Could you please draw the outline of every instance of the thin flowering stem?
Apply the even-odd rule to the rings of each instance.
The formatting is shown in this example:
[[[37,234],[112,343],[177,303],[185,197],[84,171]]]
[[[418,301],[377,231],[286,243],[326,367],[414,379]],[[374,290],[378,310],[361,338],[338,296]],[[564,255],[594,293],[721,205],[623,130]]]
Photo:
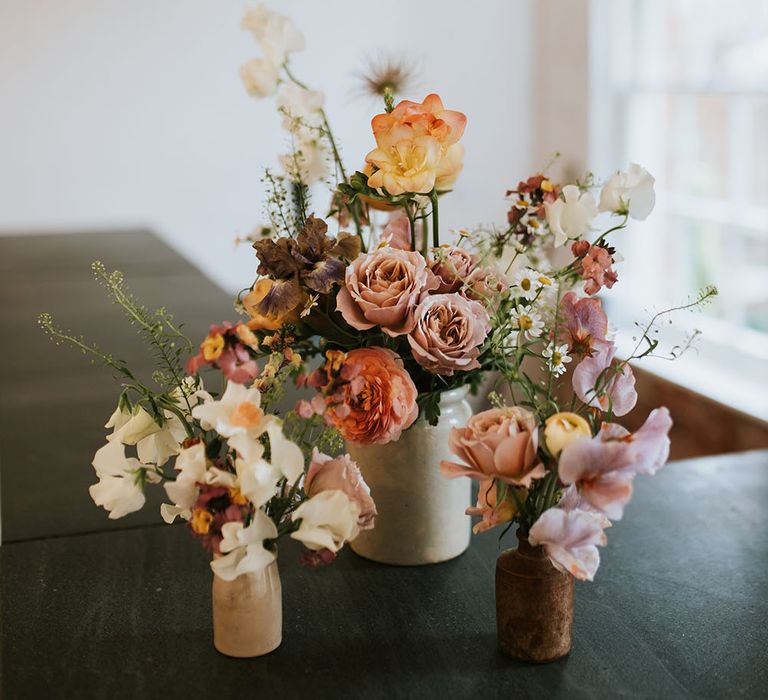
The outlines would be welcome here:
[[[430,198],[432,205],[433,242],[433,248],[439,248],[440,244],[439,233],[439,215],[438,211],[439,207],[438,202],[438,195],[434,187],[430,194]]]

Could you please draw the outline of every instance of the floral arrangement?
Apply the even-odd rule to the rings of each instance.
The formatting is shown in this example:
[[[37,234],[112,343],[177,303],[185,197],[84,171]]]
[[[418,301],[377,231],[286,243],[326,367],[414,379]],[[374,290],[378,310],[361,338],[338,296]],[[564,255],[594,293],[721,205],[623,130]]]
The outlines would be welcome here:
[[[275,560],[277,540],[286,535],[304,544],[303,563],[313,565],[330,563],[339,549],[362,529],[373,527],[377,509],[355,463],[342,453],[336,434],[315,417],[305,419],[291,412],[283,421],[270,411],[286,380],[301,365],[301,357],[289,347],[275,344],[268,360],[258,373],[237,354],[240,343],[248,341],[246,325],[222,326],[216,343],[210,343],[187,363],[188,369],[203,366],[215,354],[223,372],[233,377],[220,395],[206,391],[198,374],[185,372],[183,358],[193,347],[164,308],[151,313],[128,291],[120,271],[109,272],[98,262],[93,265],[95,276],[147,341],[159,364],[150,381],[141,380],[125,363],[79,337],[55,326],[49,314],[40,315],[40,325],[58,343],[67,342],[112,370],[122,383],[117,408],[107,422],[106,444],[97,451],[92,462],[99,482],[90,487],[91,498],[115,520],[144,507],[146,485],[162,485],[169,501],[160,507],[162,518],[169,524],[180,516],[212,557],[211,568],[223,581],[232,581],[243,574],[259,573]]]
[[[481,519],[473,528],[476,533],[501,525],[518,525],[518,534],[534,546],[542,545],[554,566],[582,580],[592,580],[599,565],[598,546],[608,543],[604,530],[620,519],[631,496],[634,477],[655,474],[668,459],[672,421],[667,408],[655,408],[634,434],[614,421],[634,409],[638,397],[630,362],[654,355],[674,359],[691,347],[698,330],[666,355],[658,354],[658,326],[671,312],[699,307],[718,292],[709,286],[684,306],[657,312],[640,330],[635,348],[620,360],[598,292],[618,282],[614,264],[621,260],[608,238],[625,229],[629,218],[644,220],[655,204],[654,179],[641,167],[633,163],[626,172],[615,173],[600,189],[599,202],[592,193],[594,178],[561,187],[538,173],[507,194],[513,197],[506,230],[479,232],[481,246],[499,252],[513,243],[513,260],[519,256],[527,259],[501,303],[515,323],[511,332],[492,341],[503,362],[500,373],[507,381],[507,401],[492,393],[495,407],[473,416],[465,427],[451,429],[450,448],[459,461],[444,460],[440,467],[446,478],[468,477],[479,481],[477,504],[466,512]],[[559,269],[544,269],[547,247],[555,248],[570,244],[571,260]],[[591,240],[595,218],[603,211],[620,220]],[[541,261],[537,270],[529,266],[531,259]]]
[[[430,93],[421,102],[395,99],[409,78],[403,66],[392,62],[368,76],[368,84],[383,100],[384,110],[371,121],[371,148],[349,176],[323,106],[324,95],[306,86],[291,72],[290,55],[304,47],[304,38],[289,19],[260,6],[244,15],[243,28],[252,32],[263,53],[241,66],[241,77],[249,93],[259,99],[275,95],[289,145],[277,172],[265,171],[267,223],[249,237],[258,260],[257,279],[238,295],[236,305],[246,320],[213,325],[196,353],[166,310],[150,313],[127,291],[121,275],[94,264],[96,276],[153,348],[160,364],[152,383],[140,381],[124,363],[54,325],[49,315],[41,315],[41,325],[55,340],[68,342],[112,369],[123,383],[117,409],[106,425],[112,431],[92,462],[99,478],[90,495],[116,518],[143,507],[145,484],[162,484],[170,501],[161,510],[166,522],[181,516],[213,556],[212,568],[224,580],[262,569],[274,560],[277,539],[285,534],[304,543],[306,563],[326,563],[362,529],[372,527],[377,511],[355,463],[343,452],[343,440],[363,445],[395,442],[420,416],[433,425],[440,419],[440,393],[466,384],[476,391],[484,378],[494,377],[493,407],[452,432],[450,446],[459,461],[441,463],[445,477],[467,476],[480,482],[475,531],[516,523],[531,542],[545,547],[554,564],[580,578],[593,578],[609,521],[620,519],[637,474],[654,474],[667,460],[671,422],[667,409],[657,408],[634,434],[613,421],[634,408],[637,397],[630,363],[656,352],[655,327],[671,310],[657,313],[642,330],[635,351],[619,360],[598,293],[616,284],[619,256],[612,242],[631,219],[644,220],[654,207],[653,177],[636,164],[599,185],[592,176],[564,185],[539,172],[506,193],[511,200],[506,225],[455,231],[450,243],[439,227],[440,200],[452,190],[462,169],[467,118]],[[313,393],[279,418],[275,409],[290,380]],[[225,387],[218,393],[204,389],[203,372],[221,372]],[[325,217],[318,217],[312,200],[321,186],[327,187]],[[597,216],[614,216],[616,223],[594,236]],[[571,252],[568,261],[559,267],[549,262],[558,248]],[[682,309],[700,305],[717,292],[709,287]]]

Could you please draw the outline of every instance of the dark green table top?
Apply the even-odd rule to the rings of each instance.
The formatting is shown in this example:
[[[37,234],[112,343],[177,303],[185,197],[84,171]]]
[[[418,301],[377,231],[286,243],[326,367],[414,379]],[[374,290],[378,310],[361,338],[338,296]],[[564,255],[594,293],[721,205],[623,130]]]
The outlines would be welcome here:
[[[768,697],[768,450],[672,463],[655,478],[637,478],[635,496],[623,520],[608,531],[609,545],[601,550],[603,562],[594,583],[577,584],[573,653],[546,667],[515,663],[495,651],[493,572],[499,546],[495,532],[475,538],[469,551],[454,561],[428,567],[389,567],[368,562],[345,550],[329,568],[313,570],[298,566],[296,544],[288,541],[280,550],[284,603],[284,643],[263,659],[233,660],[217,654],[211,644],[210,595],[211,575],[205,554],[182,526],[163,526],[154,503],[132,519],[113,522],[90,502],[85,488],[93,479],[88,463],[103,434],[97,427],[111,409],[111,384],[98,385],[90,368],[67,361],[59,349],[39,377],[34,370],[41,347],[18,359],[2,344],[3,393],[0,397],[0,467],[2,471],[4,543],[0,551],[0,656],[3,698],[174,698],[178,697],[353,698],[585,698]],[[0,240],[0,276],[4,315],[27,327],[22,306],[54,301],[62,321],[77,326],[81,319],[63,313],[83,308],[100,320],[99,303],[73,290],[84,283],[81,268],[67,280],[35,284],[28,274],[51,246],[60,258],[74,254],[62,240],[42,237],[36,241]],[[229,315],[224,295],[149,235],[145,246],[168,258],[135,259],[135,272],[148,278],[170,277],[167,288],[156,280],[159,297],[177,285],[188,285],[177,298],[179,313],[203,309],[193,320],[203,332],[211,316]],[[129,273],[129,241],[102,237],[70,239],[90,253],[100,245],[115,246],[115,261]],[[93,325],[108,337],[122,321],[115,315]],[[41,423],[38,444],[21,444],[33,431]],[[126,338],[126,353],[139,350]],[[8,264],[9,248],[19,265]],[[51,432],[50,417],[62,425]],[[185,302],[186,294],[206,296]]]

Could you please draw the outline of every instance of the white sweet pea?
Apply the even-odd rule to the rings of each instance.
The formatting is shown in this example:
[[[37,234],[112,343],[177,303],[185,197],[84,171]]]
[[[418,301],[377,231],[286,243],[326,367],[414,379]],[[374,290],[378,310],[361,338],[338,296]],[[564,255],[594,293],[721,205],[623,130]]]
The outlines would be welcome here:
[[[268,57],[276,67],[282,65],[290,53],[302,50],[305,44],[303,36],[296,27],[290,18],[270,10],[263,3],[255,8],[246,11],[241,23],[242,28],[251,32]]]
[[[283,126],[286,130],[293,133],[301,123],[319,126],[321,118],[320,112],[324,103],[324,96],[323,92],[303,88],[293,82],[288,82],[281,88],[276,101],[277,108],[284,115]]]
[[[136,407],[126,421],[124,413],[116,419],[112,425],[115,413],[105,427],[113,427],[116,429],[106,438],[111,441],[116,438],[125,445],[135,445],[141,440],[153,434],[161,431],[162,429],[155,421],[151,414],[141,407]]]
[[[89,487],[89,492],[96,505],[104,507],[109,513],[109,519],[117,519],[141,509],[145,502],[140,473],[143,466],[136,458],[126,458],[124,445],[119,440],[112,440],[97,451],[92,462],[100,482]]]
[[[172,413],[166,412],[166,422],[162,429],[143,438],[136,443],[138,458],[143,464],[154,464],[161,466],[166,463],[170,456],[178,454],[182,442],[187,434],[180,420]]]
[[[359,506],[340,490],[325,490],[302,503],[291,515],[293,521],[301,520],[299,529],[291,534],[291,537],[300,541],[309,549],[316,550],[326,548],[335,553],[347,542],[355,538],[359,533],[358,521],[360,513]]]
[[[259,98],[272,95],[276,92],[279,80],[278,70],[270,60],[265,58],[252,58],[241,66],[239,71],[240,77],[247,91],[251,96]]]
[[[289,178],[293,181],[311,185],[324,179],[329,174],[329,168],[326,150],[323,143],[319,139],[319,134],[308,134],[303,138],[296,138],[294,144],[294,153],[280,155],[279,159],[281,166]]]
[[[186,520],[191,517],[191,509],[199,496],[199,488],[197,484],[205,481],[206,471],[208,466],[204,443],[198,443],[181,451],[176,460],[175,468],[178,473],[175,481],[170,481],[164,484],[164,489],[174,505],[161,504],[161,515],[166,523],[171,523],[177,515]]]
[[[653,209],[655,204],[654,177],[638,164],[631,163],[627,172],[617,172],[609,180],[601,190],[599,210],[622,215],[627,214],[635,220],[645,220]]]
[[[592,221],[598,213],[597,205],[593,196],[590,192],[582,192],[577,185],[567,185],[562,190],[563,198],[559,198],[553,202],[545,203],[546,220],[555,237],[554,242],[556,248],[564,245],[569,238],[574,239],[584,235],[590,230]]]
[[[259,507],[268,501],[275,493],[278,482],[284,478],[291,484],[295,484],[304,472],[304,458],[300,448],[284,436],[280,422],[274,420],[267,429],[270,445],[271,463],[263,458],[264,448],[260,441],[242,433],[229,438],[229,445],[237,451],[238,456],[235,463],[239,488],[241,492],[250,502]]]
[[[203,428],[207,430],[214,430],[223,437],[230,438],[239,434],[244,434],[252,438],[256,438],[265,431],[270,424],[276,420],[273,416],[265,416],[260,407],[260,392],[255,388],[247,388],[243,385],[233,382],[229,382],[223,396],[218,401],[208,397],[203,403],[196,406],[192,409],[192,415],[200,421]]]
[[[223,538],[220,545],[220,552],[226,555],[211,561],[211,568],[218,577],[226,581],[233,581],[242,574],[257,574],[261,572],[276,559],[275,553],[264,548],[264,539],[273,539],[277,537],[277,529],[273,521],[262,510],[258,509],[254,513],[252,521],[248,527],[244,527],[242,522],[227,522],[222,527]]]

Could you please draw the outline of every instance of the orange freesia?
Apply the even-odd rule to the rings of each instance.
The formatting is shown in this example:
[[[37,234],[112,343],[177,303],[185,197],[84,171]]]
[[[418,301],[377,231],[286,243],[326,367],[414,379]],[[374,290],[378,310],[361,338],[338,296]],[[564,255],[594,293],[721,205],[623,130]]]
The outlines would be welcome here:
[[[466,125],[466,116],[459,112],[445,109],[439,96],[431,94],[421,103],[401,101],[391,113],[378,114],[372,121],[372,127],[377,147],[366,156],[366,162],[372,171],[368,180],[369,186],[376,189],[384,189],[391,195],[396,196],[408,192],[426,194],[433,190],[444,191],[451,188],[463,166],[463,147],[458,144]]]

